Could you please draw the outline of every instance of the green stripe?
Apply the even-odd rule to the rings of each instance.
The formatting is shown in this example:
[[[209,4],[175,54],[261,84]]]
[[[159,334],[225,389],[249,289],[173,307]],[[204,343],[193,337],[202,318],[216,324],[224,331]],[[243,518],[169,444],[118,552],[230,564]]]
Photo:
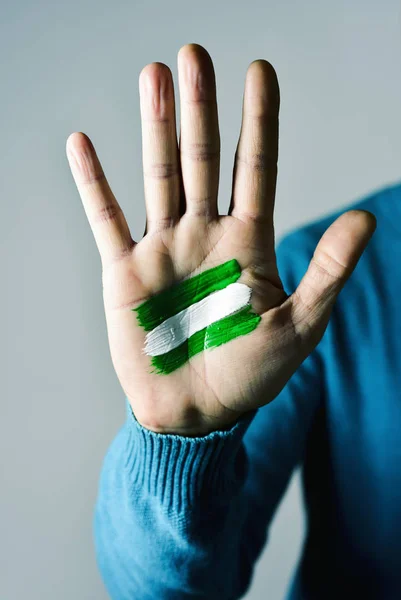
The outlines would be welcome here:
[[[151,357],[151,362],[154,368],[154,373],[161,374],[168,374],[182,366],[193,356],[209,348],[213,348],[221,345],[239,336],[244,335],[254,330],[262,318],[251,311],[251,305],[249,304],[239,311],[212,324],[193,335],[178,347],[165,354]]]
[[[173,316],[182,310],[201,300],[211,293],[224,288],[231,283],[235,282],[240,276],[241,270],[238,261],[233,259],[220,265],[205,271],[189,279],[183,281],[163,291],[157,295],[150,298],[133,310],[137,313],[137,319],[139,323],[146,331],[150,331],[166,319]]]

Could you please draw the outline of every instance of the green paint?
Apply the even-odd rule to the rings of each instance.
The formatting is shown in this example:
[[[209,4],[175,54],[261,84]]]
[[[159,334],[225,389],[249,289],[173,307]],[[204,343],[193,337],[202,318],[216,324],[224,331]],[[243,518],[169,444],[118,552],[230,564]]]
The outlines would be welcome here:
[[[249,304],[239,311],[214,323],[200,331],[196,333],[178,347],[163,355],[151,357],[151,362],[154,368],[154,372],[158,374],[169,374],[183,365],[193,356],[207,349],[217,347],[235,338],[253,331],[257,326],[261,319],[258,314],[251,312],[251,305]]]
[[[189,279],[183,281],[163,291],[159,294],[150,298],[133,310],[137,313],[137,319],[140,325],[147,331],[152,330],[166,319],[173,316],[182,310],[201,300],[213,292],[224,288],[231,283],[235,282],[240,277],[241,271],[239,264],[235,258],[220,265],[205,271]]]

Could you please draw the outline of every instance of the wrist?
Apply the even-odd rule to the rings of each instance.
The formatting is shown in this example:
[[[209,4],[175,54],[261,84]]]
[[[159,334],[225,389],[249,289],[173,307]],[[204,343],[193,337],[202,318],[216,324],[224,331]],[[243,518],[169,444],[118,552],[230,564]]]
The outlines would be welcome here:
[[[165,507],[186,511],[187,505],[198,506],[199,498],[206,497],[209,509],[216,504],[224,504],[245,478],[247,465],[246,455],[242,442],[243,437],[257,411],[256,409],[242,415],[233,426],[223,431],[217,430],[202,436],[182,436],[175,434],[159,434],[144,428],[137,420],[127,399],[126,405],[127,415],[127,434],[126,465],[132,485],[138,486],[142,492],[159,498]]]
[[[168,434],[189,437],[198,437],[207,435],[215,431],[225,431],[231,429],[245,413],[227,409],[225,409],[226,413],[213,418],[202,414],[194,408],[189,409],[180,413],[179,418],[161,418],[155,414],[147,414],[143,411],[139,410],[134,410],[131,403],[129,403],[133,414],[137,422],[144,428],[154,433],[161,434]]]

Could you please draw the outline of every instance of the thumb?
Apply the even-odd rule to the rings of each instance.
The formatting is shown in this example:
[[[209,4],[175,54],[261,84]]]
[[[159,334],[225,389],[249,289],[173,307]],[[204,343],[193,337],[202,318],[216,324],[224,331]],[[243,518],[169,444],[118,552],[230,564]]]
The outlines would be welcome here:
[[[351,210],[344,213],[334,221],[322,236],[316,248],[307,270],[297,288],[290,298],[292,306],[292,318],[296,331],[304,338],[316,345],[322,336],[327,325],[333,304],[342,288],[354,269],[376,228],[376,218],[372,213],[362,210]]]

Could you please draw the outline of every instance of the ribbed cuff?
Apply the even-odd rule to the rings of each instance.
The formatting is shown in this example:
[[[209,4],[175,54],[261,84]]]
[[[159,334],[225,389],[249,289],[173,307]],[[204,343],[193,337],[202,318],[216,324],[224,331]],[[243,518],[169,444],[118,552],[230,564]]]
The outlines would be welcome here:
[[[158,498],[165,509],[184,510],[198,503],[206,496],[209,506],[211,501],[217,504],[225,503],[227,496],[231,497],[240,487],[246,475],[247,469],[247,458],[242,441],[244,435],[258,409],[245,413],[230,429],[214,431],[204,436],[189,437],[172,434],[155,433],[142,426],[136,419],[127,400],[127,423],[128,429],[126,467],[129,473],[129,480],[135,490]]]

